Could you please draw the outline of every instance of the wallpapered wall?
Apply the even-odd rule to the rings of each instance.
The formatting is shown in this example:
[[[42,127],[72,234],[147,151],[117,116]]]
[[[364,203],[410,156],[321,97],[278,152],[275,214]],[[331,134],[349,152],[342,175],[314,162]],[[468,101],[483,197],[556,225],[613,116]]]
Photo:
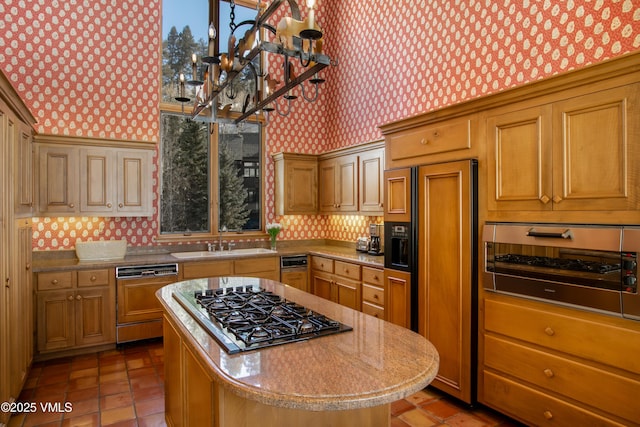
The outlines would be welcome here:
[[[379,125],[536,80],[640,49],[640,5],[633,0],[557,1],[462,0],[450,1],[320,0],[316,18],[325,31],[325,51],[339,63],[322,72],[327,80],[315,105],[298,100],[288,118],[273,116],[267,129],[267,220],[273,220],[273,167],[269,154],[281,151],[316,153],[380,139]],[[60,2],[45,0],[1,0],[0,5],[0,65],[38,121],[38,133],[150,141],[158,141],[158,83],[160,42],[161,0],[77,0]],[[150,245],[157,230],[157,218],[36,218],[34,222],[34,249],[72,248],[77,237],[127,238],[132,245]],[[283,218],[288,225],[282,239],[327,238],[351,240],[366,233],[366,225],[377,218],[354,216],[297,216]]]

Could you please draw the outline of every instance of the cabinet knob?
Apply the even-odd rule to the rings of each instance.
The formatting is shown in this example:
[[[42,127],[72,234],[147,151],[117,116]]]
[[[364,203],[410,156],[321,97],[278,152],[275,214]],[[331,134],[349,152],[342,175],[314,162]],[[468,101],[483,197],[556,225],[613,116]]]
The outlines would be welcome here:
[[[543,371],[546,377],[550,378],[554,377],[554,373],[551,369],[547,368],[548,369],[544,369],[544,371]]]
[[[112,208],[112,204],[111,203],[107,203],[106,207],[107,205],[107,208]]]
[[[436,138],[440,136],[439,131],[434,131],[433,136]]]
[[[376,294],[375,295],[374,293],[373,298],[377,300],[379,299],[379,296]]]
[[[91,281],[93,282],[97,280],[97,277],[94,275],[93,274],[90,278],[90,282]]]
[[[80,301],[82,298],[82,296],[81,295],[77,295],[76,298],[76,300]]]
[[[553,336],[555,333],[555,331],[550,327],[546,327],[544,331],[548,336]]]
[[[74,203],[70,203],[68,206],[73,209],[74,207],[75,209],[75,204]]]
[[[550,199],[547,195],[543,195],[540,197],[540,201],[544,204],[547,204],[550,200]]]
[[[553,418],[553,414],[550,411],[546,410],[548,411],[544,411],[543,415],[547,420],[551,420]]]
[[[74,298],[73,295],[70,295],[66,298],[70,301],[73,301]]]
[[[423,137],[420,141],[421,146],[422,145],[426,145],[428,144],[428,140],[424,138]]]
[[[51,279],[51,283],[54,285],[57,285],[58,284],[58,280],[57,279],[53,279],[52,281]]]
[[[31,269],[31,265],[32,264],[28,263],[25,265],[25,269],[27,270],[30,270]]]
[[[123,203],[119,203],[118,206],[120,208],[122,208],[124,206]]]

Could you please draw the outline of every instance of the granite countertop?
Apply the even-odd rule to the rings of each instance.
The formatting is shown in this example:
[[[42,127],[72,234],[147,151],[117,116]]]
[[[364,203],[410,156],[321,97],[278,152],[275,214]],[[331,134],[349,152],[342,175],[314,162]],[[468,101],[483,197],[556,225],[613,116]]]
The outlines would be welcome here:
[[[142,252],[130,251],[124,259],[111,261],[79,261],[75,256],[75,251],[46,251],[42,253],[34,252],[33,264],[33,272],[50,271],[60,271],[72,269],[86,269],[113,268],[123,266],[160,264],[169,263],[211,261],[212,259],[205,258],[199,259],[179,259],[171,256],[170,252],[193,250],[201,250],[196,248],[186,249],[175,246],[164,248],[155,252]],[[277,250],[277,256],[299,254],[321,255],[378,268],[384,268],[384,256],[377,256],[355,251],[354,247],[328,244],[314,244],[312,245],[282,245]],[[234,257],[217,258],[219,259],[227,259],[272,256],[272,254],[238,255]]]
[[[439,361],[438,353],[429,341],[412,331],[271,280],[248,278],[230,277],[189,280],[166,286],[158,291],[157,295],[167,316],[176,324],[185,344],[192,349],[208,372],[223,386],[239,396],[273,406],[314,411],[355,409],[383,405],[403,398],[422,389],[430,383],[438,371]],[[261,287],[352,327],[352,331],[231,355],[226,352],[172,296],[175,290],[193,291],[219,287],[220,280],[231,285],[257,284]]]

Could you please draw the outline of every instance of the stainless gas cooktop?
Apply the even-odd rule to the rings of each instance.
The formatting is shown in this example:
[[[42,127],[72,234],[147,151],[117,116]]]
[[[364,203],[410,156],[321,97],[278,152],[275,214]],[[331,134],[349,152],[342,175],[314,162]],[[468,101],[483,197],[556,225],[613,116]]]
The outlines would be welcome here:
[[[174,297],[216,340],[230,354],[315,338],[323,336],[352,330],[352,328],[291,301],[286,300],[275,294],[254,285],[247,285],[197,291],[180,291],[173,293]]]

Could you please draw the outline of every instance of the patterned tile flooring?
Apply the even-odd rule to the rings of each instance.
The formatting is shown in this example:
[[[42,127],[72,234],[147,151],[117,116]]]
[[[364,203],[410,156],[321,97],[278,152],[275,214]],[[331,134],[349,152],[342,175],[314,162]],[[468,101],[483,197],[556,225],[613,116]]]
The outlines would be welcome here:
[[[139,343],[120,346],[116,349],[97,353],[35,363],[20,397],[19,402],[60,402],[69,406],[70,411],[49,411],[15,415],[10,418],[8,427],[39,426],[43,427],[92,426],[134,427],[164,426],[163,349],[161,340],[152,340]],[[486,408],[471,409],[431,388],[428,388],[392,404],[391,427],[458,426],[472,427],[487,426],[517,426],[518,424]]]

